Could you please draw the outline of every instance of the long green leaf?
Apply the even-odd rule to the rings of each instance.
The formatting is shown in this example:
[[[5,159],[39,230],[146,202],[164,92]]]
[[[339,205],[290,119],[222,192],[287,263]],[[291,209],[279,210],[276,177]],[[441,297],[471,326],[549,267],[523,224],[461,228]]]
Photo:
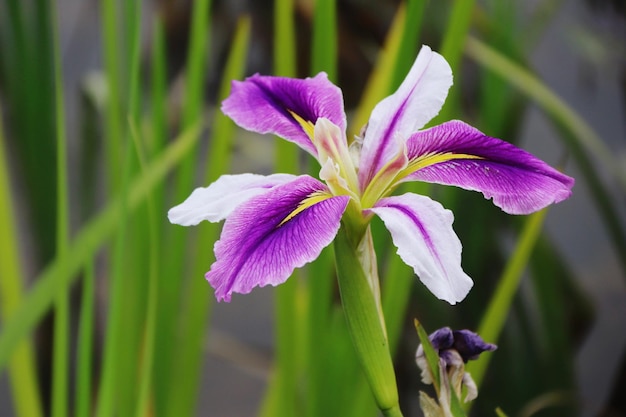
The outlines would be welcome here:
[[[452,116],[458,113],[460,88],[458,88],[458,81],[461,75],[460,67],[464,44],[472,19],[475,4],[475,0],[454,0],[454,5],[450,13],[449,19],[444,36],[440,52],[449,63],[455,78],[456,88],[451,89],[444,105],[439,114],[432,123],[436,125],[440,121],[446,121],[452,118]]]
[[[188,242],[186,232],[181,228],[167,228],[167,244],[164,248],[166,255],[158,291],[160,295],[158,316],[159,330],[157,337],[155,359],[159,367],[159,372],[155,381],[155,399],[158,411],[166,408],[172,377],[167,373],[176,366],[174,346],[170,341],[176,338],[179,314],[182,308],[183,280],[170,278],[184,270],[189,252],[187,248]],[[211,24],[211,0],[199,0],[192,3],[190,32],[185,72],[185,84],[182,121],[183,128],[196,123],[202,118],[204,107],[204,98],[207,62]],[[184,200],[192,188],[198,160],[196,152],[191,152],[182,162],[176,173],[175,184],[173,191],[174,201],[178,203]],[[174,251],[169,249],[173,247],[178,249]]]
[[[297,415],[298,357],[299,335],[301,328],[298,324],[298,313],[296,309],[296,301],[298,290],[297,274],[294,274],[287,282],[275,289],[276,357],[276,387],[279,391],[277,397],[281,400],[277,403],[278,409],[268,413],[274,416],[285,416]],[[296,68],[294,10],[294,0],[277,0],[274,5],[274,19],[275,23],[274,44],[274,75],[296,77]],[[294,173],[299,172],[298,157],[298,148],[287,141],[276,140],[275,172]]]
[[[502,331],[520,282],[538,238],[540,234],[547,211],[546,209],[528,216],[514,251],[509,259],[482,319],[477,332],[483,339],[496,344]],[[475,361],[468,363],[466,369],[472,376],[478,388],[481,386],[485,372],[490,361],[491,355],[486,355]],[[471,402],[464,406],[469,410]]]
[[[4,368],[18,345],[34,328],[48,310],[56,296],[66,290],[76,277],[78,271],[111,237],[117,230],[119,220],[121,216],[121,199],[117,198],[109,203],[97,216],[82,228],[75,238],[64,256],[55,259],[38,277],[35,284],[13,315],[6,323],[0,336],[0,371]],[[161,182],[167,173],[171,171],[192,148],[198,137],[198,128],[194,127],[185,132],[148,166],[145,172],[136,178],[128,189],[128,207],[130,211],[135,210],[141,202],[145,200],[150,191]]]
[[[93,354],[93,348],[95,304],[95,276],[93,260],[88,260],[85,265],[84,276],[82,280],[82,287],[81,304],[79,316],[76,372],[75,417],[89,417],[91,413]]]
[[[396,55],[396,61],[394,67],[393,78],[390,85],[390,90],[397,89],[408,73],[414,61],[417,48],[420,39],[419,35],[422,27],[423,19],[427,3],[425,0],[408,0],[406,8],[405,19],[402,30],[403,34],[400,38],[400,43],[398,51]]]
[[[354,137],[367,122],[372,110],[378,102],[388,95],[392,84],[392,75],[397,61],[401,43],[404,35],[406,16],[406,8],[402,2],[397,9],[383,48],[379,53],[375,66],[369,78],[365,89],[360,100],[349,130],[348,138]]]
[[[59,258],[66,253],[69,243],[69,226],[67,154],[64,102],[60,49],[57,22],[57,16],[54,12],[50,14],[52,30],[54,63],[55,95],[56,133],[57,147],[56,151],[57,159],[57,192],[56,253]],[[60,293],[56,301],[54,320],[54,328],[52,390],[52,417],[65,417],[68,413],[69,338],[69,288],[64,292]]]
[[[126,325],[128,318],[124,316],[125,302],[125,296],[128,292],[124,285],[124,269],[130,214],[128,200],[132,155],[128,145],[123,163],[120,190],[121,194],[119,211],[118,230],[114,240],[110,276],[110,289],[108,314],[105,333],[102,366],[96,411],[96,417],[104,417],[128,413],[128,389],[133,379],[128,368],[128,361],[124,362],[124,359],[130,357],[134,351],[132,342],[125,337],[124,331],[132,327]],[[123,345],[127,349],[122,349]],[[136,384],[132,384],[132,389]]]
[[[121,167],[121,163],[123,130],[122,121],[121,79],[120,75],[119,50],[120,44],[116,0],[103,0],[100,4],[100,9],[102,22],[104,63],[107,82],[107,99],[105,133],[106,137],[105,144],[105,152],[106,166],[113,167]],[[108,172],[108,182],[109,191],[114,193],[118,190],[121,183],[121,173],[119,169],[113,169]]]
[[[179,316],[179,330],[178,334],[179,348],[176,360],[172,362],[173,368],[170,375],[178,382],[175,387],[169,386],[167,409],[166,415],[174,417],[184,415],[192,415],[196,404],[203,361],[205,357],[206,331],[210,310],[213,304],[208,284],[202,277],[210,262],[206,255],[206,248],[210,247],[218,237],[219,225],[210,224],[201,229],[192,251],[194,262],[190,272],[190,283],[185,294],[186,303]],[[205,179],[207,184],[214,181],[221,175],[227,172],[230,165],[235,131],[235,124],[223,114],[217,113],[214,120],[206,168]],[[251,22],[247,15],[239,20],[223,74],[218,95],[220,100],[225,99],[230,92],[231,80],[243,77],[249,45]]]
[[[0,241],[4,245],[0,253],[0,310],[3,322],[9,321],[21,304],[23,295],[24,276],[20,266],[20,257],[19,252],[20,242],[16,230],[16,219],[14,215],[12,204],[14,200],[10,189],[8,160],[6,156],[4,140],[4,130],[0,119]],[[38,417],[42,415],[41,400],[37,385],[35,364],[32,346],[28,339],[15,344],[15,350],[13,354],[9,353],[10,362],[9,373],[15,409],[18,415]]]
[[[147,198],[147,228],[149,255],[148,289],[143,336],[142,348],[139,357],[140,364],[139,371],[139,385],[137,392],[136,410],[135,415],[141,417],[146,415],[149,404],[149,397],[152,379],[154,349],[156,326],[156,314],[158,299],[158,275],[159,271],[158,262],[158,243],[160,238],[156,213],[154,197],[152,193]],[[146,154],[136,128],[131,124],[132,137],[142,172],[145,172],[147,164]]]
[[[313,27],[312,62],[311,71],[312,75],[325,71],[328,75],[329,80],[336,81],[337,75],[337,49],[338,45],[336,17],[336,0],[316,0],[315,5]]]

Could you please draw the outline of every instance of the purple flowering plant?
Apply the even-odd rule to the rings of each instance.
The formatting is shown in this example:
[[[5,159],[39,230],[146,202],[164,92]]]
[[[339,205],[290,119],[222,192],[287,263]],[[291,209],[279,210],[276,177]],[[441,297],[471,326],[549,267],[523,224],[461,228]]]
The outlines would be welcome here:
[[[453,330],[448,327],[444,327],[430,334],[418,347],[415,355],[416,363],[421,372],[422,382],[434,386],[438,401],[436,401],[424,392],[420,392],[420,401],[421,407],[426,417],[451,416],[464,416],[465,414],[461,409],[459,400],[462,396],[462,391],[465,387],[466,394],[464,402],[472,401],[478,396],[478,389],[469,372],[465,371],[465,364],[470,360],[476,360],[484,352],[497,350],[497,345],[485,342],[478,334],[466,329],[460,330]],[[427,349],[431,349],[438,359],[436,364],[429,364]],[[419,329],[420,324],[416,320],[416,326],[421,340],[423,336]]]
[[[440,111],[452,82],[451,68],[442,56],[423,46],[408,74],[397,91],[377,104],[360,136],[350,140],[346,134],[347,122],[341,90],[330,82],[324,73],[304,79],[254,75],[243,81],[233,81],[231,95],[222,103],[222,111],[244,129],[263,134],[271,133],[295,144],[316,158],[320,165],[319,179],[306,175],[274,174],[265,176],[253,174],[225,175],[205,188],[198,188],[182,203],[169,211],[168,216],[172,223],[188,226],[207,220],[214,223],[225,220],[220,239],[214,244],[215,260],[206,276],[218,300],[230,301],[233,293],[249,293],[254,287],[281,284],[298,268],[316,259],[324,247],[335,241],[338,278],[344,309],[357,351],[379,406],[388,415],[400,415],[381,308],[376,260],[369,223],[377,215],[389,231],[398,254],[435,296],[453,305],[464,299],[474,283],[461,267],[461,243],[452,228],[453,214],[428,197],[411,193],[393,195],[394,190],[405,181],[421,181],[454,186],[480,192],[508,214],[528,214],[569,197],[574,181],[527,152],[499,139],[488,136],[462,121],[450,121],[425,129],[425,125]]]
[[[321,164],[320,181],[307,175],[276,174],[265,176],[251,174],[225,175],[206,188],[198,188],[181,204],[168,212],[170,222],[187,226],[206,220],[216,222],[226,219],[220,239],[215,246],[216,261],[206,275],[218,300],[230,301],[232,293],[249,293],[255,286],[277,285],[285,281],[294,269],[314,260],[325,246],[332,242],[342,221],[355,233],[364,234],[371,217],[378,215],[388,228],[400,255],[435,296],[452,303],[462,301],[473,283],[461,268],[461,244],[452,228],[453,214],[428,197],[409,193],[399,196],[391,195],[395,188],[405,181],[423,181],[456,186],[481,192],[509,214],[528,214],[569,197],[574,181],[530,154],[504,141],[490,137],[461,121],[452,121],[424,130],[419,130],[438,113],[452,84],[451,69],[443,57],[424,46],[406,78],[397,91],[375,106],[364,134],[349,145],[346,136],[346,120],[341,91],[322,73],[313,78],[300,79],[255,75],[242,82],[234,81],[231,95],[223,103],[222,110],[240,126],[253,132],[274,134],[294,143],[315,157]]]

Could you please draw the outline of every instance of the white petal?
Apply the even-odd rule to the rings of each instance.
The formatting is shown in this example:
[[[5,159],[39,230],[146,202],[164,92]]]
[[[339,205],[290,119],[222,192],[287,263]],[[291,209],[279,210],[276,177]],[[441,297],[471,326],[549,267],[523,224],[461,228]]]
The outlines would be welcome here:
[[[454,304],[464,299],[473,284],[471,279],[461,268],[461,243],[452,228],[453,218],[452,212],[443,208],[443,206],[427,197],[409,193],[403,195],[381,199],[371,211],[378,215],[382,219],[392,236],[393,242],[398,249],[398,254],[406,264],[412,267],[420,279],[435,296],[448,302]]]
[[[478,394],[477,388],[476,384],[473,379],[469,373],[465,372],[463,376],[463,382],[467,389],[467,394],[465,399],[464,400],[466,403],[471,401],[477,398]]]
[[[252,174],[240,174],[238,175],[224,175],[207,187],[195,189],[192,193],[183,203],[170,209],[168,213],[168,218],[171,223],[187,226],[196,225],[203,220],[207,220],[211,222],[218,222],[226,218],[237,206],[253,197],[264,193],[276,186],[294,180],[295,176],[287,174],[275,174],[267,176]]]
[[[394,154],[394,140],[398,139],[406,141],[410,135],[420,129],[435,116],[441,110],[449,89],[452,84],[452,74],[450,66],[442,56],[433,51],[427,46],[423,46],[420,51],[409,73],[396,92],[378,103],[372,112],[364,135],[360,166],[359,178],[363,187],[375,174]]]
[[[381,125],[385,127],[390,123],[395,123],[395,131],[400,133],[405,138],[422,127],[440,112],[453,81],[451,68],[443,56],[431,50],[428,46],[423,45],[410,71],[395,93],[382,100],[373,110],[368,125],[365,137],[369,136],[379,129]]]

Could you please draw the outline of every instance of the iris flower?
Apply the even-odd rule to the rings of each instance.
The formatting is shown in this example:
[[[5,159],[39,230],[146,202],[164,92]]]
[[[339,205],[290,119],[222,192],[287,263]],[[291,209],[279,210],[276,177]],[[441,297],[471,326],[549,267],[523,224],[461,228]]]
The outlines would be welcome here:
[[[411,193],[393,196],[393,190],[406,181],[421,181],[455,186],[480,192],[508,214],[528,214],[569,197],[574,181],[530,154],[504,141],[488,136],[460,121],[451,121],[420,131],[441,109],[452,82],[451,68],[442,56],[423,46],[407,76],[396,92],[377,104],[360,136],[349,142],[346,136],[346,117],[341,90],[330,82],[324,72],[306,80],[255,74],[244,81],[233,81],[231,95],[222,103],[222,111],[244,129],[263,134],[273,134],[294,143],[317,159],[321,166],[319,180],[307,175],[274,174],[266,176],[252,174],[224,175],[206,188],[198,188],[181,204],[171,209],[168,214],[171,223],[194,226],[204,219],[214,223],[225,220],[220,239],[214,244],[215,260],[206,276],[218,300],[230,301],[232,293],[249,293],[254,287],[281,284],[298,268],[316,259],[324,247],[332,242],[342,224],[357,243],[369,236],[369,223],[373,216],[380,217],[389,231],[398,254],[435,296],[453,304],[463,299],[474,283],[461,267],[461,243],[452,228],[453,214],[428,197]],[[369,266],[375,269],[375,262],[370,259]]]
[[[485,342],[478,334],[466,329],[453,331],[447,326],[434,332],[429,336],[429,340],[439,357],[440,374],[443,379],[441,386],[437,389],[439,393],[439,406],[449,407],[450,401],[450,395],[449,388],[454,389],[458,397],[461,397],[462,386],[466,386],[467,391],[465,402],[474,400],[478,394],[476,385],[469,373],[465,371],[465,365],[468,361],[477,359],[483,352],[496,350],[498,346]],[[422,344],[420,344],[415,355],[416,362],[421,371],[422,382],[426,384],[433,384],[435,379],[428,364]],[[421,402],[425,400],[422,395]]]

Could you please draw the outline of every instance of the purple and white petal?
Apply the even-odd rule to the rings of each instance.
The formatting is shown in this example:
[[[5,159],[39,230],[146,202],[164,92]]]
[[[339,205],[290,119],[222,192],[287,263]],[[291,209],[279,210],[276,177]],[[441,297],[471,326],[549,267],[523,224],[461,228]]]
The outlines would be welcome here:
[[[238,206],[251,198],[264,193],[276,186],[295,180],[296,176],[288,174],[275,174],[267,176],[246,173],[237,175],[223,175],[208,187],[196,188],[184,202],[170,209],[168,213],[168,218],[171,223],[187,226],[196,225],[203,220],[207,220],[211,222],[218,222],[226,218]]]
[[[394,154],[395,148],[394,141],[399,139],[405,141],[413,133],[424,126],[428,122],[437,115],[443,105],[449,89],[452,84],[452,74],[450,66],[442,56],[432,51],[427,45],[422,47],[409,73],[396,92],[378,103],[371,114],[363,140],[361,155],[359,178],[362,188],[366,187],[375,174]]]
[[[341,90],[329,81],[325,73],[321,73],[312,78],[296,79],[283,77],[254,75],[242,82],[233,80],[231,94],[222,104],[222,111],[232,119],[240,126],[248,130],[264,134],[269,133],[277,135],[287,140],[295,143],[313,155],[317,155],[315,147],[312,142],[309,133],[303,127],[302,122],[309,123],[312,129],[319,117],[327,118],[345,132],[346,126],[346,117],[343,105],[343,98]],[[294,114],[298,116],[302,120],[297,120]]]
[[[340,225],[340,220],[349,200],[347,196],[332,197],[324,184],[308,176],[301,176],[288,183],[273,188],[267,192],[250,199],[236,208],[225,222],[220,239],[214,246],[216,260],[205,277],[213,287],[218,300],[230,301],[232,293],[248,293],[255,287],[271,284],[275,286],[285,281],[295,269],[317,258],[322,249],[328,245],[335,237]]]
[[[528,214],[568,198],[575,179],[561,173],[531,154],[497,138],[490,137],[461,121],[450,121],[412,135],[407,143],[408,158],[418,169],[403,180],[416,180],[456,186],[469,190],[480,191],[488,199],[492,198],[495,204],[509,214]]]
[[[382,199],[372,208],[366,211],[372,211],[380,217],[391,234],[394,245],[398,248],[398,254],[406,264],[412,267],[422,282],[435,296],[448,302],[454,304],[464,299],[473,284],[471,279],[461,268],[461,243],[452,228],[453,214],[438,203],[425,196],[408,193],[402,195]]]

